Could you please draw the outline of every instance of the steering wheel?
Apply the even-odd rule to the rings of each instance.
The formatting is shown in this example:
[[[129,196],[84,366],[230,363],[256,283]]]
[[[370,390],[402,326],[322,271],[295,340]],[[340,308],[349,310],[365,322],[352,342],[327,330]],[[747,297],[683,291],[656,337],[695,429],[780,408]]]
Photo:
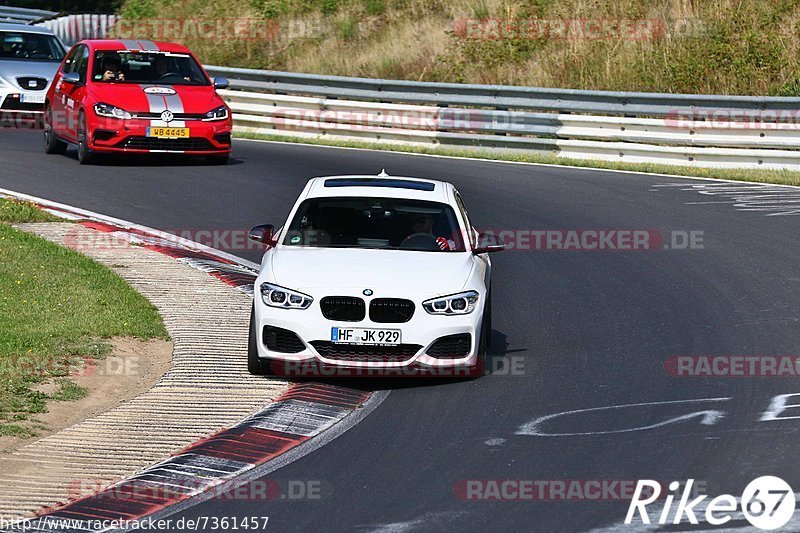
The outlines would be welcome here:
[[[171,77],[183,79],[183,77],[181,74],[172,72],[168,72],[159,77],[158,81],[162,81],[166,79]]]
[[[399,248],[404,249],[408,249],[428,251],[442,251],[436,241],[436,237],[429,233],[420,232],[412,234],[405,238],[400,244]]]

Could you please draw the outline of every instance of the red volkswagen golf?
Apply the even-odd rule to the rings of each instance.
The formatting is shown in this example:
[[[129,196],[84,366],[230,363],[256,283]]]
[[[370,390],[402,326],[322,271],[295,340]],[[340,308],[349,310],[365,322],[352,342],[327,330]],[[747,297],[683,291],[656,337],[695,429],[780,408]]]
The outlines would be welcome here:
[[[47,154],[64,153],[68,143],[77,145],[79,161],[83,164],[90,162],[96,153],[141,153],[164,152],[206,156],[211,162],[224,164],[230,155],[232,122],[230,110],[215,90],[229,86],[227,80],[219,78],[210,79],[191,52],[183,45],[161,42],[126,40],[86,40],[73,45],[60,67],[46,96],[44,124],[44,143]]]

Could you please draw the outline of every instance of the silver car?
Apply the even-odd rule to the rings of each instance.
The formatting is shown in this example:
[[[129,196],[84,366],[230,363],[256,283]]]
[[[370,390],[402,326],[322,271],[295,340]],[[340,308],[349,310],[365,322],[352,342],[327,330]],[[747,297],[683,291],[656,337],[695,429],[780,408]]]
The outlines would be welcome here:
[[[47,90],[65,54],[65,48],[59,39],[48,28],[12,23],[0,23],[0,111],[19,111],[42,112]]]

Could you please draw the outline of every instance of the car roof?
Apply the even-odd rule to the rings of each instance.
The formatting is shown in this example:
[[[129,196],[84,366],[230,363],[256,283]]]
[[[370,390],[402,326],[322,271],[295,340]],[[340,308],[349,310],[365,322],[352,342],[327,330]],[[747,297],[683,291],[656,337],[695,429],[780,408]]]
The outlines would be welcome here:
[[[390,176],[383,172],[378,175],[344,175],[319,177],[309,180],[305,192],[305,198],[330,197],[384,197],[423,200],[451,203],[453,185],[444,181],[421,178]]]
[[[54,33],[51,29],[41,26],[34,26],[26,24],[16,23],[0,23],[0,31],[10,31],[46,35],[54,35]]]
[[[114,51],[124,51],[128,50],[147,51],[159,51],[177,53],[190,53],[190,50],[185,46],[181,44],[159,41],[155,41],[136,39],[88,39],[79,42],[90,46],[93,50]]]

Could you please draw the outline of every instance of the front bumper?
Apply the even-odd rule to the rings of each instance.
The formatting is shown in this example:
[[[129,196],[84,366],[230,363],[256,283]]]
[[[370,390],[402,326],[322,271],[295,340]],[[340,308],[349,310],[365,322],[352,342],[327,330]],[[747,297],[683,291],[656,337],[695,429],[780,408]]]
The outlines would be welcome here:
[[[164,127],[164,124],[153,126],[149,120],[133,119],[129,120],[109,119],[95,117],[95,120],[87,125],[89,136],[89,147],[93,152],[108,153],[150,153],[154,152],[211,155],[220,155],[229,154],[231,150],[232,122],[228,121],[213,122],[193,121],[186,121],[183,126],[169,126],[188,128],[190,133],[188,138],[162,139],[147,136],[150,127]]]
[[[320,308],[319,300],[315,300],[309,308],[304,310],[275,308],[265,305],[257,292],[255,300],[255,320],[259,358],[281,362],[289,374],[293,370],[299,373],[310,368],[356,369],[364,370],[377,369],[440,370],[470,368],[478,363],[478,346],[482,321],[482,303],[471,314],[452,316],[430,315],[421,307],[421,301],[415,301],[416,308],[413,317],[406,323],[380,323],[371,321],[368,316],[364,320],[353,322],[330,320],[324,317]],[[332,327],[352,328],[400,329],[402,346],[418,346],[410,355],[399,356],[387,361],[377,360],[359,360],[323,354],[315,345],[330,343]],[[265,326],[293,332],[302,343],[303,349],[293,354],[269,349],[264,334]],[[434,344],[444,337],[469,335],[469,348],[463,353],[430,355]],[[371,353],[371,346],[360,345],[354,352]],[[338,345],[343,353],[347,351],[347,345]],[[376,355],[383,352],[380,347],[374,347]]]
[[[44,102],[47,90],[29,91],[21,90],[10,87],[0,87],[0,111],[7,112],[18,112],[43,113],[44,108]]]

